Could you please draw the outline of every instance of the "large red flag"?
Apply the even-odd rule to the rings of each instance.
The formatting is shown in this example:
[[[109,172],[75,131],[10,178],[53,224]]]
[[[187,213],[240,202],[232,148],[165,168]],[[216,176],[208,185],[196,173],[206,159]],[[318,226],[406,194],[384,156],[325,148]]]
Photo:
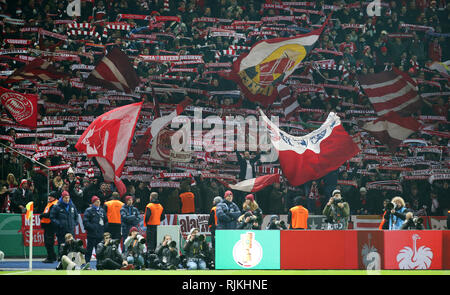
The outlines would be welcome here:
[[[272,122],[268,119],[264,113],[260,110],[262,118],[266,123],[270,135],[271,141],[278,154],[279,161],[283,174],[288,180],[291,185],[296,186],[301,185],[311,180],[316,180],[337,169],[348,160],[358,154],[360,150],[358,146],[344,129],[339,118],[335,113],[331,112],[326,120],[319,128],[304,136],[298,137],[290,135],[280,129]]]
[[[86,153],[90,157],[95,157],[101,168],[105,181],[110,182],[114,182],[121,196],[126,193],[126,189],[120,178],[127,155],[130,148],[135,128],[142,106],[143,102],[139,102],[114,109],[100,116],[92,122],[79,139],[75,146],[78,151]]]
[[[5,106],[6,110],[13,116],[17,123],[21,125],[33,128],[37,128],[37,106],[38,96],[33,94],[24,94],[0,87],[0,96],[1,104]]]

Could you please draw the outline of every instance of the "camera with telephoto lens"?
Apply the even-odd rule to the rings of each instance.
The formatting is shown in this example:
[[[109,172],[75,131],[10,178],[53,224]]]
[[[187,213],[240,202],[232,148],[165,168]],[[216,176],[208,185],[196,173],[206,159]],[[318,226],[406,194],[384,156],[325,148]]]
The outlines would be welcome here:
[[[424,220],[422,219],[424,218],[418,217],[414,217],[413,220],[414,224],[417,225],[422,225]]]
[[[83,247],[83,241],[81,240],[76,240],[75,243],[77,246],[82,247]]]
[[[169,248],[176,248],[176,242],[174,241],[170,241],[168,244]]]
[[[385,207],[387,211],[389,211],[393,210],[395,206],[394,205],[392,202],[388,202]]]
[[[278,220],[273,223],[277,226],[281,226],[282,228],[285,224],[285,222],[283,220],[279,221]]]
[[[198,240],[201,242],[205,241],[205,237],[206,239],[205,235],[201,234],[198,236]]]
[[[139,235],[137,238],[138,242],[142,244],[145,244],[146,243],[146,239],[142,236]]]
[[[337,205],[338,204],[343,202],[342,198],[337,199],[336,197],[333,202]]]

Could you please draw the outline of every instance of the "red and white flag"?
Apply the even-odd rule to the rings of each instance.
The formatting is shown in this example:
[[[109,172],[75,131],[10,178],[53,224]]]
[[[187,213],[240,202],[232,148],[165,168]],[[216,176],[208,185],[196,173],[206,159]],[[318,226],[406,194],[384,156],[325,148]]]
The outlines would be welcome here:
[[[86,153],[88,157],[95,157],[102,171],[105,181],[110,182],[114,182],[121,196],[126,193],[126,189],[120,178],[128,152],[130,148],[137,121],[143,104],[143,102],[139,102],[116,108],[100,116],[92,122],[79,139],[75,146],[78,151]]]
[[[242,191],[247,192],[257,192],[270,185],[277,182],[278,184],[280,181],[280,174],[276,173],[274,174],[264,175],[262,176],[242,181],[235,184],[229,184],[228,186],[230,189]]]
[[[324,123],[317,129],[310,133],[304,136],[298,137],[290,135],[280,129],[272,122],[268,119],[264,113],[260,110],[261,117],[265,122],[267,126],[273,146],[277,150],[279,162],[284,176],[288,179],[289,183],[294,186],[299,186],[311,180],[316,180],[337,169],[348,160],[353,157],[361,151],[358,146],[344,129],[339,118],[335,113],[331,112]]]
[[[362,88],[368,97],[379,117],[382,116],[392,111],[407,115],[416,111],[421,107],[421,101],[418,92],[417,83],[405,73],[404,73],[394,67],[392,71],[387,71],[374,74],[362,75],[358,75],[358,79]]]
[[[396,147],[400,144],[412,134],[418,131],[421,125],[418,121],[411,117],[403,117],[399,115],[395,112],[391,111],[385,115],[373,121],[365,123],[362,128],[368,132],[382,143],[387,145],[391,150],[395,150]]]
[[[100,61],[86,79],[86,83],[90,85],[99,86],[108,89],[123,91],[129,93],[133,91],[138,86],[140,81],[127,55],[114,46]]]
[[[296,95],[292,95],[292,93],[289,87],[284,85],[279,85],[277,88],[281,103],[281,106],[283,110],[285,117],[288,118],[300,107],[299,103],[298,103]]]
[[[181,114],[184,110],[192,101],[191,99],[187,98],[177,105],[175,110],[168,115],[155,118],[151,125],[148,128],[145,133],[137,142],[133,149],[133,152],[135,159],[139,159],[145,151],[149,148],[152,138],[156,138],[159,132],[165,127],[170,124],[171,121],[177,116]],[[160,104],[156,105],[157,101],[155,99],[155,114],[158,114],[159,110],[159,105]]]
[[[37,128],[37,112],[38,114],[37,106],[38,96],[33,94],[24,94],[0,87],[0,97],[1,103],[6,109],[13,117],[18,124],[29,127],[33,128]]]
[[[70,75],[65,73],[61,72],[52,65],[49,61],[39,58],[35,58],[29,63],[18,69],[12,73],[4,83],[11,83],[38,78],[45,81],[49,80],[53,80],[64,79],[70,77]]]

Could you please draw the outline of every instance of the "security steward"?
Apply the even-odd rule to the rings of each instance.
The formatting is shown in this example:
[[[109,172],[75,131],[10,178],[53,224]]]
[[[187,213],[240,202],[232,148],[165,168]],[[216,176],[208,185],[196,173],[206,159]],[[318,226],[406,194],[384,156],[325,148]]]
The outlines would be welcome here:
[[[160,203],[158,197],[158,193],[153,191],[150,195],[150,203],[146,206],[144,216],[144,221],[147,228],[146,233],[147,246],[148,252],[154,252],[156,247],[157,239],[157,226],[160,225],[160,222],[165,219],[164,208]]]
[[[288,222],[290,226],[290,229],[297,230],[303,230],[307,229],[307,221],[309,213],[309,212],[304,206],[304,202],[300,197],[296,197],[294,201],[295,206],[290,209],[288,213]]]
[[[195,196],[190,190],[190,188],[188,188],[186,192],[181,193],[179,196],[181,200],[181,213],[184,214],[195,213]]]
[[[209,218],[208,222],[208,226],[210,229],[211,235],[211,239],[213,250],[215,247],[215,232],[217,225],[217,220],[216,205],[222,201],[222,197],[218,196],[214,198],[213,202],[213,206],[211,209]]]
[[[124,203],[119,200],[121,196],[117,192],[113,192],[110,200],[104,203],[104,209],[106,213],[108,223],[108,227],[107,232],[111,233],[111,238],[115,240],[121,240],[121,216],[120,211],[124,204]]]
[[[40,215],[40,220],[41,226],[44,230],[44,240],[45,246],[47,253],[47,258],[41,262],[45,263],[54,263],[57,259],[56,254],[54,249],[55,239],[55,230],[52,224],[51,225],[50,214],[51,208],[58,203],[58,193],[54,191],[49,194],[48,198],[48,202],[44,210]]]

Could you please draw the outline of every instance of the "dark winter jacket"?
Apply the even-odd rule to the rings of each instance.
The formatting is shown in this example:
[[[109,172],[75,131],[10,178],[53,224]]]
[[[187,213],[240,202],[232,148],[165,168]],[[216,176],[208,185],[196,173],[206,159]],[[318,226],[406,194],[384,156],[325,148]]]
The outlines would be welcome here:
[[[133,227],[137,227],[139,224],[141,220],[140,213],[138,209],[136,207],[125,204],[121,209],[120,212],[122,224],[121,229],[122,227],[122,234],[123,236],[127,236],[129,234],[129,230]]]
[[[237,219],[240,217],[241,213],[238,207],[235,203],[231,202],[226,201],[228,200],[223,200],[223,201],[216,205],[216,212],[218,220],[217,229],[236,229],[237,225]]]
[[[57,204],[53,206],[50,212],[50,217],[51,221],[54,225],[55,233],[56,231],[57,236],[65,235],[66,233],[70,233],[74,235],[75,228],[78,224],[78,212],[71,199],[67,205],[63,201],[61,197]]]
[[[87,238],[99,239],[103,238],[104,229],[106,228],[107,224],[107,219],[106,214],[103,208],[98,208],[91,206],[85,210],[83,218],[83,225],[87,232]]]

